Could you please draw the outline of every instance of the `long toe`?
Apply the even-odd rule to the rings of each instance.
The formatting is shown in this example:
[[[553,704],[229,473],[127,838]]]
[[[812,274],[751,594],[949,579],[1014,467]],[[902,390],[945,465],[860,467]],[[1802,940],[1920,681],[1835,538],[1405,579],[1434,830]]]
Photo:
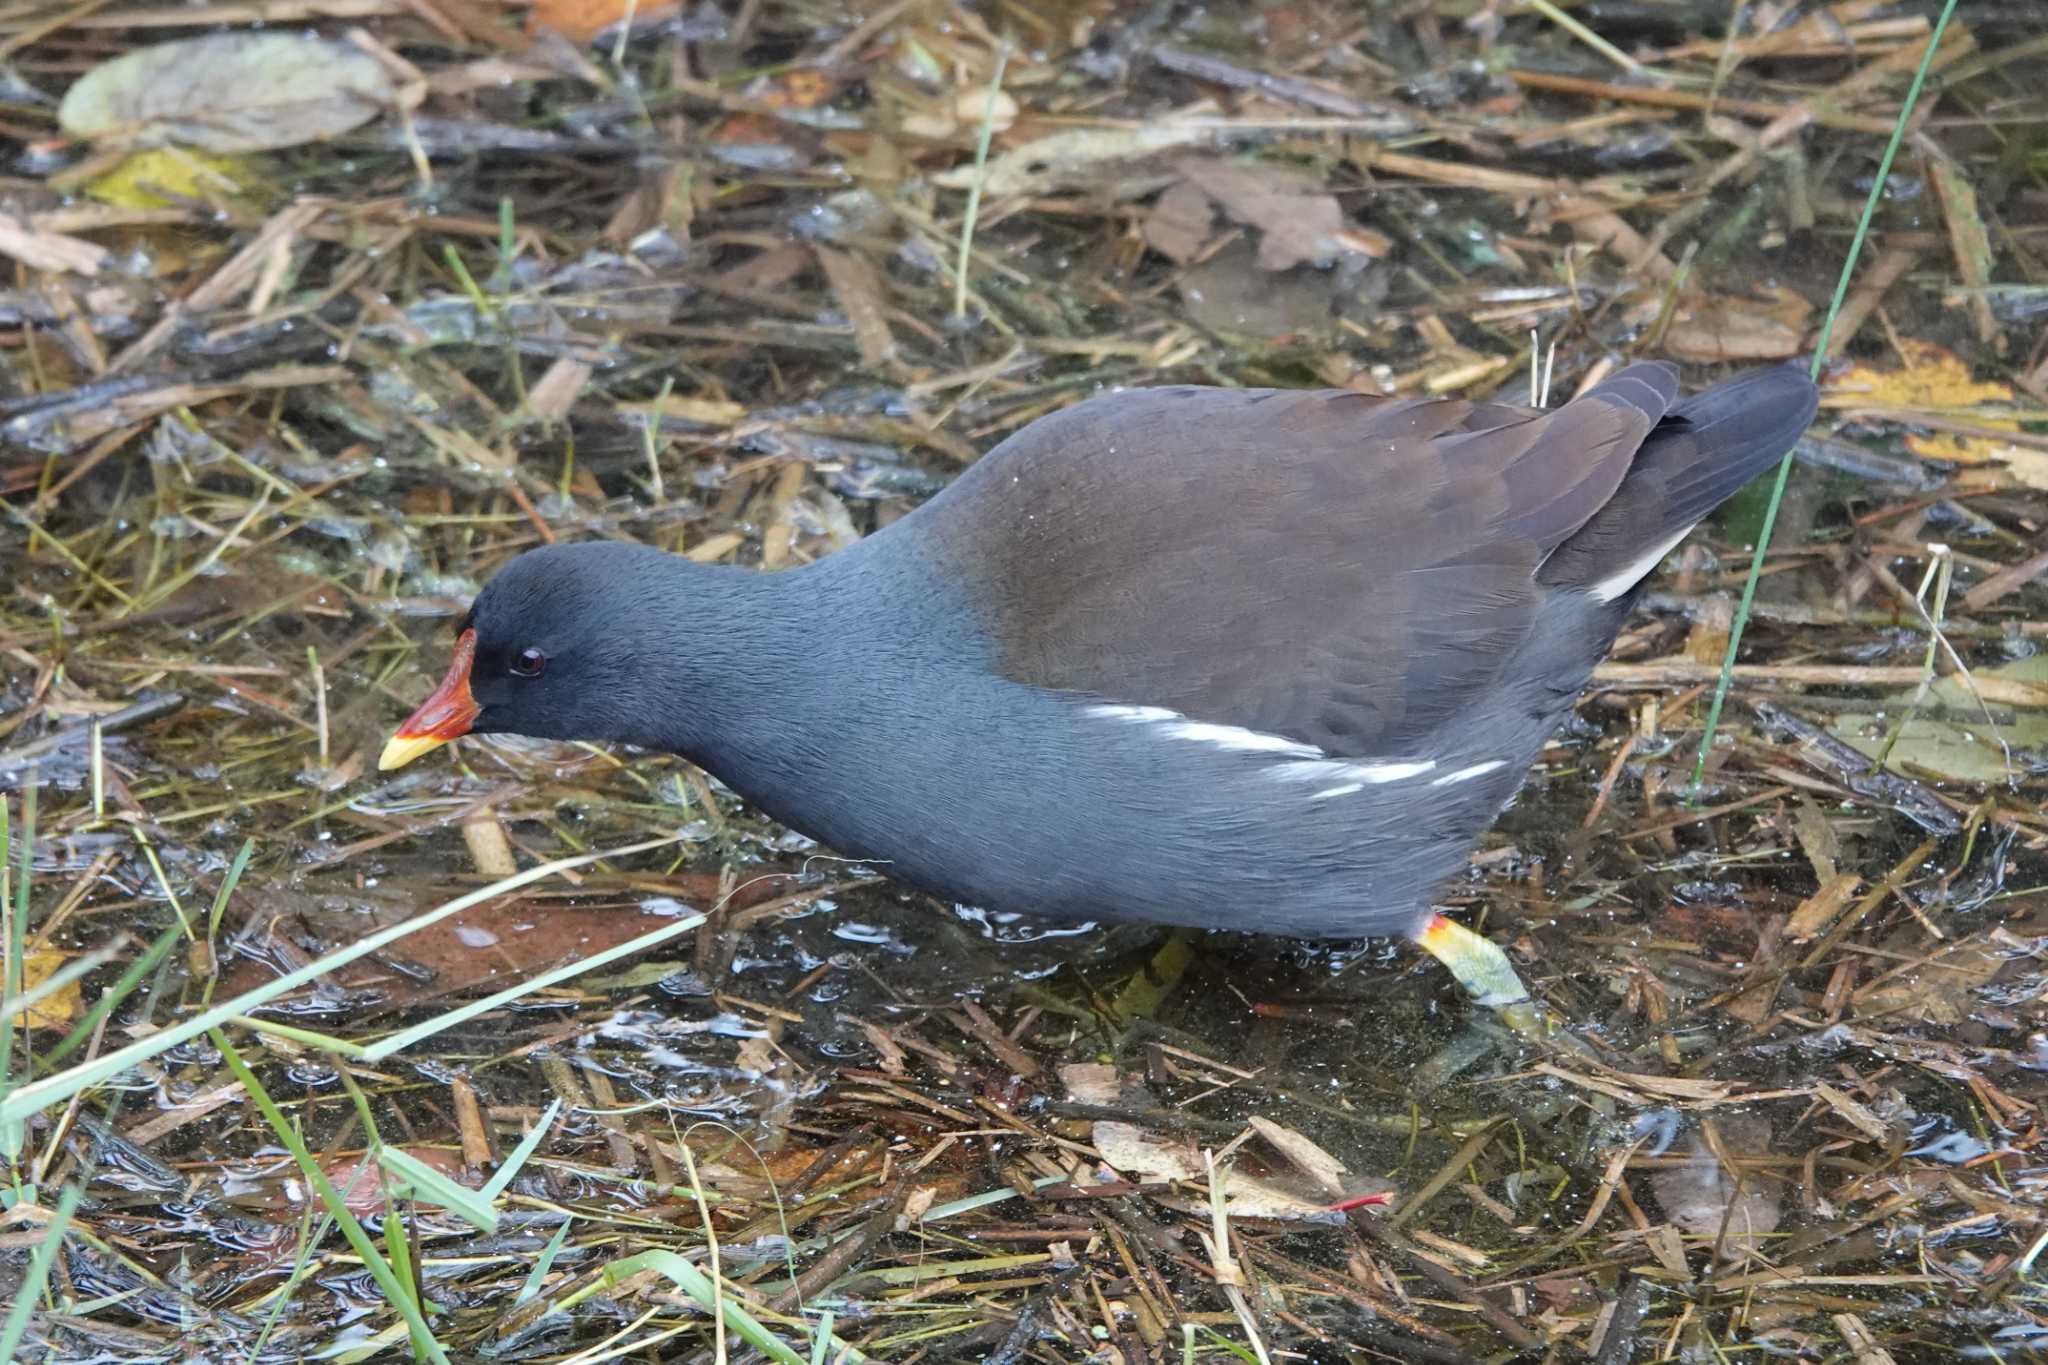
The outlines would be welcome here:
[[[1567,1062],[1597,1063],[1603,1060],[1595,1049],[1565,1026],[1555,1015],[1532,1002],[1525,1000],[1485,1011],[1474,1011],[1466,1027],[1416,1068],[1410,1081],[1419,1094],[1439,1090],[1494,1056],[1505,1056],[1507,1068],[1523,1063],[1529,1049]]]
[[[1601,1060],[1599,1052],[1590,1044],[1573,1032],[1562,1020],[1532,1000],[1526,999],[1497,1009],[1497,1017],[1514,1033],[1530,1044],[1580,1060],[1597,1062]]]
[[[1433,914],[1415,938],[1416,943],[1445,966],[1476,1003],[1493,1011],[1508,1028],[1528,1043],[1583,1060],[1598,1060],[1598,1053],[1534,1000],[1500,946],[1440,914]]]

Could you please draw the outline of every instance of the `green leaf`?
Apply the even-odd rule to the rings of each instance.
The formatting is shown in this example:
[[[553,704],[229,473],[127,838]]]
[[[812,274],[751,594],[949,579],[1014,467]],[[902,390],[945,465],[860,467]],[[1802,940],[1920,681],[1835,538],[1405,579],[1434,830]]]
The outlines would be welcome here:
[[[379,1144],[374,1158],[390,1177],[392,1192],[401,1197],[411,1197],[446,1208],[485,1233],[494,1233],[498,1225],[497,1211],[490,1199],[458,1182],[400,1148]]]

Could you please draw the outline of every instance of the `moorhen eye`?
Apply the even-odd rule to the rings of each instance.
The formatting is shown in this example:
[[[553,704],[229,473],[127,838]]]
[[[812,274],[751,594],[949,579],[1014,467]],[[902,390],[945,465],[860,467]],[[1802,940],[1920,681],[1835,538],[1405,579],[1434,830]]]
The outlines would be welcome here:
[[[547,662],[546,656],[538,649],[528,648],[520,653],[510,665],[510,671],[517,676],[529,678],[540,676]]]

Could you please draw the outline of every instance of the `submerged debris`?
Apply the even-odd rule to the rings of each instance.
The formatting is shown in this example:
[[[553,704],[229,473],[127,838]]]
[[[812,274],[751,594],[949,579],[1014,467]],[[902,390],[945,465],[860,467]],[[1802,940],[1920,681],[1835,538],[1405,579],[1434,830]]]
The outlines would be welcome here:
[[[128,2],[1,15],[13,174],[0,222],[0,783],[9,1031],[0,1050],[1,1287],[27,1359],[433,1359],[1312,1360],[2013,1359],[2040,1351],[2048,852],[2048,359],[2043,358],[2041,17],[2031,5],[1966,6],[1947,30],[1844,306],[1822,343],[1837,272],[1933,26],[1927,5],[998,6],[669,6],[549,0],[522,14],[461,3],[297,2],[166,10]],[[1458,887],[1589,1055],[1503,1057],[1438,976],[1396,949],[1050,924],[929,901],[775,826],[675,758],[490,740],[388,781],[373,771],[385,730],[432,679],[471,594],[507,557],[541,543],[610,536],[767,571],[816,560],[898,519],[1009,431],[1106,386],[1196,382],[1554,403],[1638,355],[1710,367],[1823,349],[1825,410],[1790,478],[1719,741],[1692,773],[1764,499],[1742,500],[1672,555],[1589,695]]]

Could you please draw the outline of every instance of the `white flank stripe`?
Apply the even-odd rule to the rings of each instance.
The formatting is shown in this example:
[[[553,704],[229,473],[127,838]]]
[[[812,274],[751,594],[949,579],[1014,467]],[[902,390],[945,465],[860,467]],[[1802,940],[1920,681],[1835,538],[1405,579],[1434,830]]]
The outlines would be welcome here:
[[[1282,737],[1237,727],[1183,720],[1165,724],[1162,728],[1173,737],[1207,743],[1226,750],[1254,752],[1272,752],[1304,757],[1315,757],[1324,752],[1315,746],[1303,744]]]
[[[1274,753],[1313,759],[1323,754],[1319,748],[1278,736],[1241,727],[1194,721],[1168,708],[1132,705],[1100,704],[1086,708],[1088,714],[1102,718],[1127,722],[1156,724],[1170,737],[1202,743],[1229,751]]]
[[[1318,801],[1329,798],[1346,795],[1362,790],[1363,783],[1349,783],[1313,793],[1309,799],[1313,801]]]
[[[1430,785],[1438,787],[1456,784],[1479,777],[1497,770],[1505,766],[1506,760],[1493,760],[1455,771],[1433,781]]]
[[[1654,570],[1661,562],[1691,531],[1689,526],[1665,542],[1654,548],[1619,572],[1591,585],[1588,590],[1593,597],[1604,602],[1611,602],[1627,592]]]
[[[1433,760],[1377,763],[1331,759],[1320,748],[1280,736],[1240,727],[1195,721],[1167,708],[1118,704],[1095,704],[1085,708],[1087,714],[1101,719],[1155,725],[1168,737],[1205,744],[1225,751],[1281,755],[1289,759],[1269,770],[1267,775],[1279,780],[1300,781],[1332,780],[1340,785],[1314,794],[1311,799],[1350,793],[1364,784],[1379,784],[1403,780],[1432,771],[1437,765]]]
[[[1295,781],[1312,781],[1328,779],[1348,780],[1360,783],[1379,784],[1403,780],[1429,772],[1437,765],[1432,761],[1397,763],[1360,763],[1324,759],[1312,761],[1292,762],[1279,765],[1268,774],[1276,780]]]
[[[1167,708],[1143,706],[1103,704],[1087,707],[1088,713],[1101,718],[1121,720],[1132,722],[1161,722],[1180,719],[1180,714]]]

